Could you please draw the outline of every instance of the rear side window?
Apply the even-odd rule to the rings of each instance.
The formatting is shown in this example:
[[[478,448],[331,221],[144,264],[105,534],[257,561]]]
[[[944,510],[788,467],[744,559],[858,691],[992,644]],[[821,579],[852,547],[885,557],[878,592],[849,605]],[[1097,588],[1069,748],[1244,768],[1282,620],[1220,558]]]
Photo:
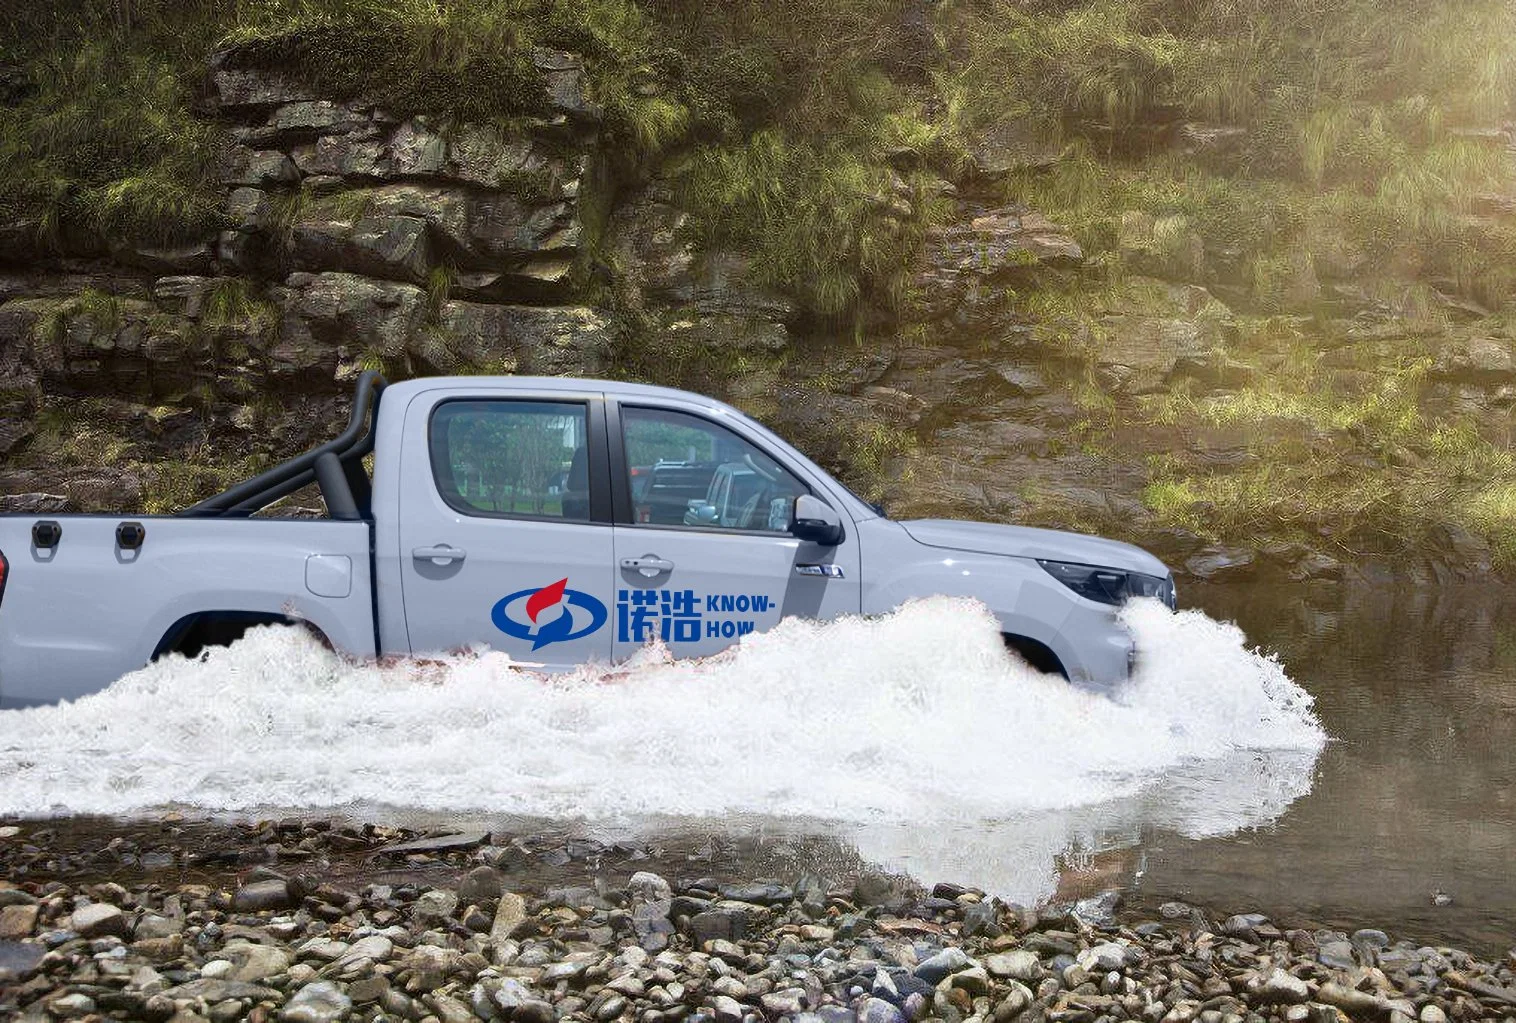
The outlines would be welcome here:
[[[434,410],[430,432],[431,463],[438,492],[455,510],[474,515],[531,517],[583,521],[590,520],[587,409],[583,403],[504,400],[447,401]]]

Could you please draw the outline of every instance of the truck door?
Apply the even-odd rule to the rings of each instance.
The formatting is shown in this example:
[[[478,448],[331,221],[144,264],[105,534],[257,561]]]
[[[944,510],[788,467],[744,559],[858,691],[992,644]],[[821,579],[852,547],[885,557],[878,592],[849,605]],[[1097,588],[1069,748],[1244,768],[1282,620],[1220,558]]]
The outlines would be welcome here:
[[[612,570],[613,548],[603,404],[599,395],[508,394],[456,397],[422,393],[408,409],[403,446],[400,530],[403,596],[410,649],[417,654],[487,644],[522,662],[558,668],[611,657],[614,601]]]
[[[609,406],[613,485],[617,514],[615,530],[616,593],[612,616],[615,658],[623,659],[652,639],[661,640],[675,656],[703,656],[717,652],[750,633],[768,630],[784,616],[823,618],[860,611],[861,597],[857,535],[841,509],[848,534],[841,545],[827,548],[789,535],[790,508],[798,495],[810,493],[828,501],[818,482],[807,480],[764,451],[759,441],[743,434],[741,423],[719,423],[698,409],[628,403]]]

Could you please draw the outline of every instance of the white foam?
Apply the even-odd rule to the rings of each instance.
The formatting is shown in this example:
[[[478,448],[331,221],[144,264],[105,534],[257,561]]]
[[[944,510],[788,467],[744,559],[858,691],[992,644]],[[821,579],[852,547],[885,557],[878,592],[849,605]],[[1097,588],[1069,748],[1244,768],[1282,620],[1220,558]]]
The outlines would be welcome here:
[[[171,805],[230,811],[381,805],[604,821],[655,815],[710,818],[733,813],[871,824],[881,821],[970,822],[1129,798],[1195,763],[1222,762],[1244,749],[1317,751],[1324,739],[1307,694],[1271,659],[1249,650],[1240,631],[1195,612],[1172,613],[1153,602],[1135,603],[1122,613],[1140,643],[1139,673],[1112,700],[1034,673],[1004,656],[994,617],[972,601],[937,598],[911,603],[888,617],[815,623],[792,619],[714,659],[673,663],[651,650],[627,667],[545,679],[515,668],[504,654],[484,651],[435,661],[351,664],[295,629],[263,628],[199,661],[169,658],[125,677],[104,691],[62,706],[0,712],[0,814],[134,813]]]

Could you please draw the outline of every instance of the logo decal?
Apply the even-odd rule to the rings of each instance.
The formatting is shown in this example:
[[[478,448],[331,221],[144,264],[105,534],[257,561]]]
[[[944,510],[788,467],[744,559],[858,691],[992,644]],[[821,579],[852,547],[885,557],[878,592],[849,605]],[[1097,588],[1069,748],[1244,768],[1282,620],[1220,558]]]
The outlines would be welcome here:
[[[515,638],[533,640],[533,652],[551,643],[571,641],[593,634],[607,622],[608,612],[604,604],[588,593],[567,588],[568,579],[564,578],[545,587],[526,589],[507,595],[495,604],[491,611],[491,620],[500,631]]]

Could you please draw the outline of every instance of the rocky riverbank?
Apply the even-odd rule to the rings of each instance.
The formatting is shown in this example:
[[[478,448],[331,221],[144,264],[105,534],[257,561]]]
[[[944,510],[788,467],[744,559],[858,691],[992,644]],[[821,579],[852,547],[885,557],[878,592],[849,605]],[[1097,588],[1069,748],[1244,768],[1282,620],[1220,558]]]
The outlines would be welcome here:
[[[695,1023],[1011,1023],[1108,1023],[1226,1023],[1509,1019],[1516,1015],[1516,950],[1497,963],[1450,948],[1419,946],[1367,928],[1352,933],[1284,927],[1254,913],[1224,917],[1179,903],[1123,909],[1114,893],[1040,910],[1008,904],[950,882],[926,890],[898,877],[856,870],[843,881],[802,873],[780,880],[731,880],[716,853],[550,838],[500,838],[480,832],[443,835],[298,819],[233,826],[186,822],[173,816],[140,826],[116,825],[102,846],[99,827],[24,821],[0,828],[0,1016],[30,1021],[107,1018],[182,1023],[247,1019],[315,1023],[340,1020]]]

